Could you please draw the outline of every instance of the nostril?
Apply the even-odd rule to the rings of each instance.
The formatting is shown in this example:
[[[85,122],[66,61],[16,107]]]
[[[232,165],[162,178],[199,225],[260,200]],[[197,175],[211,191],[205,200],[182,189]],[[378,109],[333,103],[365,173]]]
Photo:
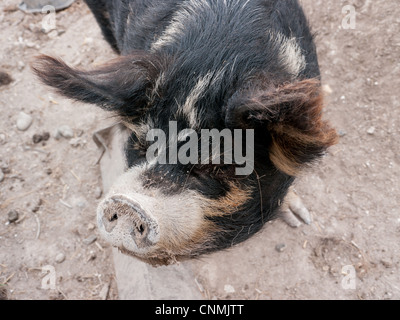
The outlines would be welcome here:
[[[138,231],[142,236],[143,234],[144,233],[146,229],[144,225],[142,224],[140,224],[137,229],[138,229]]]
[[[115,227],[116,227],[118,218],[118,214],[111,208],[107,208],[104,212],[104,214],[102,218],[102,221],[105,229],[108,233],[112,232]]]

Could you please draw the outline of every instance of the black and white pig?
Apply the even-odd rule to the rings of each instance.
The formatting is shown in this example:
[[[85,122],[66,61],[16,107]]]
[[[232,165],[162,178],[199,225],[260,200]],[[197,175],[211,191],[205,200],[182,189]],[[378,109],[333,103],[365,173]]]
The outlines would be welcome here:
[[[98,226],[105,239],[123,252],[155,265],[167,264],[230,247],[251,237],[280,212],[290,210],[300,213],[305,210],[291,191],[291,185],[299,173],[322,156],[337,140],[336,132],[322,119],[323,99],[316,49],[306,18],[297,0],[85,0],[97,20],[107,41],[120,56],[106,64],[88,71],[72,69],[60,60],[47,56],[40,56],[33,64],[33,68],[43,82],[69,98],[97,105],[113,114],[132,132],[125,145],[126,169],[97,209]],[[175,130],[201,134],[205,129],[230,130],[240,129],[253,132],[254,138],[251,152],[254,156],[252,170],[245,176],[237,174],[238,163],[163,163],[147,160],[147,152],[152,143],[148,138],[150,130],[159,129],[172,136],[171,122],[177,123]],[[189,134],[174,138],[178,148],[186,142]],[[171,151],[168,143],[164,150],[168,155]]]

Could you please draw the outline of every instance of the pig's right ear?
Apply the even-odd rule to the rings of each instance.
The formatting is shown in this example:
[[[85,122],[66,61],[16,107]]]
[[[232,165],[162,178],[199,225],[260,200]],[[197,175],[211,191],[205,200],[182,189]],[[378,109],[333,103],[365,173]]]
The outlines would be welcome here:
[[[97,105],[106,110],[113,111],[120,115],[134,118],[140,115],[149,103],[147,96],[149,90],[151,90],[154,81],[151,79],[156,79],[159,72],[158,63],[150,57],[143,57],[143,55],[136,55],[120,57],[96,69],[88,71],[73,69],[60,60],[46,55],[43,55],[36,58],[32,65],[33,70],[45,84],[55,88],[57,92],[67,97],[75,100]]]
[[[227,106],[225,120],[228,127],[235,128],[251,129],[258,128],[266,131],[270,137],[269,145],[265,147],[269,154],[270,159],[277,169],[291,176],[296,176],[300,170],[323,155],[327,148],[337,143],[338,139],[336,132],[327,122],[322,119],[323,101],[323,96],[319,80],[310,79],[277,86],[271,85],[266,87],[239,92],[233,96]]]

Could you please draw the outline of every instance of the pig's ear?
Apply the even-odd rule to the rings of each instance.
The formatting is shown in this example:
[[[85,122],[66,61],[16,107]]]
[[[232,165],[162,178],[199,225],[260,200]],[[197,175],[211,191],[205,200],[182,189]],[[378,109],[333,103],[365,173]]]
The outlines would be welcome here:
[[[296,176],[302,168],[322,156],[327,148],[337,143],[338,138],[335,130],[331,128],[327,122],[322,120],[323,96],[319,80],[311,79],[288,84],[278,87],[249,90],[235,94],[229,102],[226,111],[226,123],[228,127],[262,130],[266,130],[270,137],[268,149],[271,161],[280,171],[292,176]]]
[[[73,69],[60,60],[45,55],[41,55],[31,64],[34,71],[45,84],[55,88],[57,92],[69,98],[80,101],[97,105],[109,111],[114,111],[123,116],[134,117],[138,116],[149,103],[147,96],[149,90],[151,90],[153,79],[157,78],[158,70],[157,63],[146,57],[140,56],[128,56],[118,58],[96,69],[88,71]]]

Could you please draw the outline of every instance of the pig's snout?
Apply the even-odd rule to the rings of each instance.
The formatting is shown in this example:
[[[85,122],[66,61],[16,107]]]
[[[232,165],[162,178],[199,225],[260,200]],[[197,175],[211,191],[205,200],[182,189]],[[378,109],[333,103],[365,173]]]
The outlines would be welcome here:
[[[159,239],[159,228],[157,222],[136,202],[123,196],[115,196],[106,199],[100,204],[97,217],[99,228],[104,237],[114,246],[135,252],[148,249],[156,244]]]

